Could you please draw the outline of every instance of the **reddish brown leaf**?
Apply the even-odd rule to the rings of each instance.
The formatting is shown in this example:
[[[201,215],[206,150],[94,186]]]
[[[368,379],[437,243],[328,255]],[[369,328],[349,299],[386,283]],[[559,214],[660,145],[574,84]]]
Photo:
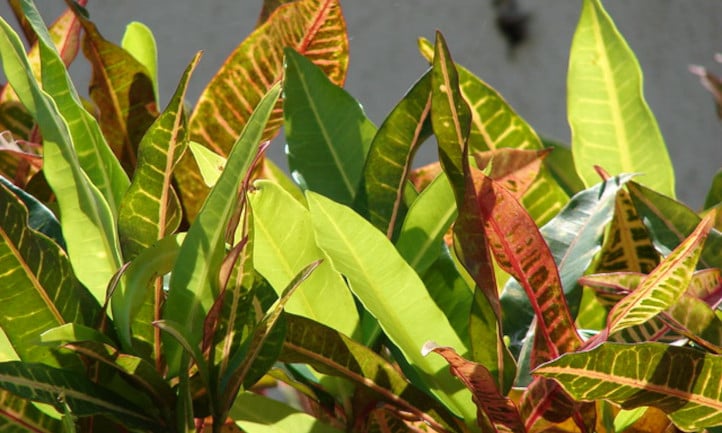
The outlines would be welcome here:
[[[489,372],[483,365],[466,360],[457,354],[452,348],[439,346],[432,342],[427,342],[421,351],[426,355],[432,351],[442,356],[449,363],[451,373],[462,381],[465,386],[472,392],[472,398],[478,409],[477,415],[479,426],[484,428],[483,418],[487,418],[491,423],[496,433],[500,431],[517,433],[526,432],[515,404],[508,398],[500,393],[495,380]]]
[[[482,152],[472,152],[472,155],[480,169],[485,169],[491,162],[489,176],[498,182],[514,195],[515,198],[520,199],[529,188],[537,177],[542,166],[542,162],[550,153],[552,149],[536,150],[530,150],[510,148],[498,148],[500,149]]]

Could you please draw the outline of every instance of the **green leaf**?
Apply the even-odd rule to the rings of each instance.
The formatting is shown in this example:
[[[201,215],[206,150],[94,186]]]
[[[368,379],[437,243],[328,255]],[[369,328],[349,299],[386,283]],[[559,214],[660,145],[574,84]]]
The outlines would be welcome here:
[[[461,414],[467,420],[473,420],[476,413],[467,390],[460,390],[440,359],[424,358],[419,350],[428,339],[441,341],[465,354],[468,350],[450,326],[444,314],[431,300],[422,282],[411,267],[402,259],[388,239],[361,217],[348,208],[313,192],[306,192],[317,242],[335,269],[346,277],[349,282],[351,289],[367,310],[377,319],[379,324],[389,338],[402,352],[405,358],[421,373],[424,383],[418,385],[427,387],[452,410]]]
[[[643,279],[638,288],[615,305],[609,315],[608,322],[608,332],[612,334],[626,328],[644,323],[660,312],[672,306],[683,294],[690,282],[701,253],[704,242],[714,222],[714,214],[710,214],[698,225],[697,229],[654,269],[647,277]]]
[[[3,390],[0,393],[0,428],[4,431],[15,433],[26,433],[29,431],[37,433],[56,433],[62,429],[61,422],[38,409],[33,403],[25,399],[22,399],[7,391]]]
[[[85,108],[71,81],[60,53],[56,49],[50,35],[33,3],[27,0],[23,0],[23,7],[26,18],[38,36],[38,40],[42,71],[42,89],[51,96],[57,105],[59,111],[68,124],[68,131],[75,147],[79,163],[93,184],[99,189],[114,215],[117,215],[121,198],[128,187],[129,181],[120,164],[108,147],[97,122]]]
[[[28,227],[41,233],[52,239],[64,250],[67,248],[64,240],[62,236],[62,229],[59,222],[53,212],[49,209],[40,201],[15,185],[10,181],[0,175],[0,183],[8,189],[22,201],[28,210]]]
[[[343,86],[348,66],[348,36],[339,0],[298,0],[278,7],[269,19],[255,29],[253,33],[237,46],[201,94],[191,117],[192,140],[207,146],[220,155],[226,156],[256,106],[264,94],[284,76],[284,48],[289,47],[301,53],[320,67],[333,83]],[[176,176],[182,196],[183,206],[190,221],[194,219],[208,191],[201,182],[200,176],[190,158],[183,158]],[[265,140],[270,140],[275,136],[283,121],[280,102],[270,118],[263,135]]]
[[[360,387],[367,388],[375,398],[404,410],[423,420],[440,431],[438,427],[439,422],[446,430],[455,424],[455,418],[439,403],[408,382],[393,365],[372,350],[337,331],[306,318],[287,314],[288,324],[283,350],[279,360],[288,363],[305,363],[322,373],[344,378]]]
[[[65,0],[74,11],[84,30],[83,51],[91,64],[92,70],[90,89],[90,96],[98,107],[100,126],[109,145],[127,172],[132,173],[137,163],[137,148],[146,131],[158,115],[157,110],[154,85],[148,69],[123,48],[107,40],[101,35],[96,27],[72,1]]]
[[[550,173],[556,182],[563,190],[570,197],[585,189],[583,182],[579,177],[576,172],[572,153],[569,147],[552,140],[542,138],[543,146],[554,149],[545,161],[546,165]]]
[[[442,172],[420,194],[412,203],[407,212],[398,238],[395,245],[399,253],[420,276],[434,263],[439,256],[444,236],[457,216],[457,210],[453,192],[446,175]]]
[[[27,227],[27,209],[5,186],[0,185],[0,267],[3,271],[3,283],[0,287],[0,326],[12,344],[20,359],[27,362],[43,362],[53,365],[59,365],[48,348],[36,344],[42,332],[60,325],[71,322],[94,325],[101,310],[92,297],[75,279],[67,256],[56,243],[45,236]]]
[[[596,183],[598,178],[593,166],[600,166],[613,175],[623,173],[643,173],[640,182],[670,197],[674,197],[675,191],[673,168],[657,123],[643,96],[641,69],[633,53],[598,0],[584,0],[582,12],[571,48],[567,84],[568,118],[572,133],[572,151],[577,172],[587,187]]]
[[[182,243],[185,238],[185,232],[176,235],[167,237],[141,252],[128,266],[123,275],[125,281],[115,290],[111,299],[111,306],[113,314],[113,323],[123,348],[127,351],[132,352],[133,344],[131,340],[131,326],[134,331],[134,338],[144,337],[149,344],[154,342],[147,337],[153,333],[148,331],[140,335],[137,331],[140,328],[147,331],[151,328],[152,317],[143,317],[141,322],[137,317],[143,306],[150,296],[150,283],[158,277],[166,274],[171,271],[176,260]],[[155,299],[150,301],[155,305]]]
[[[556,360],[539,367],[534,373],[557,380],[570,395],[577,400],[590,401],[600,399],[606,399],[622,405],[625,410],[643,406],[654,406],[666,412],[677,426],[687,432],[722,424],[722,394],[718,385],[721,380],[722,358],[693,349],[671,346],[660,343],[645,343],[632,345],[612,343],[604,343],[594,349],[578,353],[566,354]]]
[[[577,281],[586,271],[601,246],[606,227],[613,214],[615,196],[617,191],[626,184],[632,175],[625,175],[612,178],[574,196],[560,213],[540,230],[554,258],[561,280],[562,287],[570,309],[575,314],[578,309],[582,293]],[[512,335],[512,340],[518,340],[524,337],[534,315],[532,309],[518,282],[510,280],[505,287],[501,297],[503,311],[508,312],[505,316],[504,331]]]
[[[639,408],[628,410],[621,410],[614,419],[614,432],[622,432],[635,423],[644,415],[648,408],[644,406],[637,407]]]
[[[125,32],[121,41],[121,47],[129,53],[140,63],[146,68],[153,83],[155,91],[155,99],[159,101],[158,88],[158,79],[157,48],[155,38],[150,28],[141,22],[133,21],[126,26]]]
[[[160,427],[157,420],[150,416],[142,409],[125,400],[122,396],[112,393],[82,376],[70,371],[51,367],[43,364],[27,363],[16,361],[0,363],[0,387],[5,389],[23,398],[46,404],[52,405],[62,412],[63,408],[61,402],[66,403],[74,415],[81,417],[102,414],[122,422],[129,427],[139,429],[151,429]]]
[[[247,124],[229,156],[226,167],[189,230],[181,249],[172,273],[169,290],[164,312],[164,318],[182,324],[182,332],[192,345],[199,345],[204,328],[196,325],[203,321],[219,293],[218,274],[224,256],[226,227],[235,207],[235,199],[241,183],[250,167],[258,144],[262,137],[263,129],[280,94],[280,85],[272,88],[259,105]],[[167,357],[170,373],[177,374],[179,366],[180,349],[174,341],[168,340]]]
[[[368,212],[369,221],[392,238],[402,210],[405,186],[414,154],[423,141],[432,134],[428,118],[431,106],[431,72],[426,72],[412,87],[385,120],[373,138],[364,169],[361,196],[363,202],[358,204],[364,213]]]
[[[709,209],[718,205],[722,202],[722,170],[719,170],[715,175],[713,179],[709,190],[706,196],[704,205],[704,209]]]
[[[357,193],[369,147],[376,130],[373,124],[366,118],[360,105],[347,92],[330,81],[326,75],[308,59],[288,47],[284,52],[286,59],[284,86],[284,126],[286,137],[289,168],[297,182],[304,188],[320,193],[341,203],[351,205]]]
[[[226,164],[226,158],[219,155],[199,143],[191,141],[189,146],[204,182],[211,189],[216,183]]]
[[[37,120],[44,140],[44,175],[56,195],[60,207],[64,238],[67,242],[69,255],[78,279],[102,302],[105,298],[106,286],[122,262],[120,255],[112,211],[100,192],[90,181],[80,166],[67,125],[51,98],[42,90],[32,76],[22,44],[16,34],[5,21],[0,20],[0,52],[5,73],[24,104]]]
[[[173,170],[180,159],[188,144],[186,133],[186,119],[183,106],[189,79],[200,58],[199,52],[187,67],[174,95],[165,110],[153,123],[144,136],[138,148],[138,162],[131,185],[123,199],[119,213],[118,228],[125,259],[130,260],[137,256],[142,250],[177,230],[181,219],[181,207],[177,196],[171,184]]]
[[[308,210],[277,184],[266,181],[258,181],[254,184],[255,190],[248,196],[254,216],[254,261],[257,271],[269,281],[279,295],[292,279],[309,263],[324,257],[323,253],[316,245],[311,217]],[[288,302],[287,311],[310,318],[350,336],[356,335],[359,330],[359,318],[353,297],[341,275],[334,270],[330,263],[323,262]]]
[[[230,412],[231,417],[244,432],[255,433],[341,433],[342,431],[325,424],[312,416],[270,398],[247,392],[239,394]]]

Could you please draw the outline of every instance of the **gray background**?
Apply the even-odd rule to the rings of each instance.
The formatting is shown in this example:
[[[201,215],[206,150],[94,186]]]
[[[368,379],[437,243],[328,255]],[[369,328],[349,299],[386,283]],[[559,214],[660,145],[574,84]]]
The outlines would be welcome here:
[[[581,5],[579,0],[520,1],[521,7],[532,15],[528,40],[511,52],[496,26],[491,0],[342,0],[350,38],[351,59],[346,88],[363,104],[369,117],[378,125],[427,66],[416,50],[416,39],[420,36],[432,39],[436,28],[445,34],[455,60],[467,67],[499,91],[508,101],[541,135],[566,143],[570,141],[566,116],[565,83],[569,48]],[[701,205],[712,177],[722,164],[722,123],[716,117],[711,96],[687,70],[689,64],[702,64],[722,75],[722,66],[713,62],[713,54],[722,51],[722,0],[639,0],[631,1],[607,0],[604,5],[638,57],[644,72],[646,98],[656,116],[676,167],[678,196],[695,208]],[[204,56],[193,78],[188,97],[194,102],[207,82],[237,44],[252,31],[260,9],[261,0],[178,0],[168,1],[128,0],[106,1],[89,0],[88,11],[104,36],[119,43],[127,23],[134,20],[143,22],[154,31],[159,50],[160,101],[165,104],[172,93],[183,69],[197,50],[204,50]],[[63,8],[63,1],[36,1],[47,22],[52,21]],[[90,75],[83,58],[71,70],[79,90],[83,91]],[[285,167],[282,143],[274,143],[270,151],[273,160]],[[10,23],[16,24],[4,2],[0,12]],[[423,162],[436,157],[430,145],[421,156]]]

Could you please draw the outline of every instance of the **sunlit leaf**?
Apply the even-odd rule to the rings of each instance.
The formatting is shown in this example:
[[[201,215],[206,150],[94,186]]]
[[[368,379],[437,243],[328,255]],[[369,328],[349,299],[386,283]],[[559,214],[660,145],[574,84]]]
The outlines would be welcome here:
[[[230,412],[230,416],[235,420],[236,424],[242,428],[244,432],[253,433],[290,433],[295,432],[332,433],[341,433],[341,430],[334,428],[307,414],[275,400],[248,392],[240,393]]]
[[[4,177],[0,176],[0,183],[4,186],[20,199],[24,204],[28,211],[28,218],[27,223],[28,227],[41,233],[54,240],[59,246],[65,250],[66,246],[62,234],[62,230],[59,222],[54,214],[40,201],[15,185]]]
[[[336,85],[316,66],[308,59],[291,49],[284,49],[286,64],[284,83],[284,128],[286,136],[289,168],[294,178],[303,188],[315,191],[346,205],[353,204],[362,176],[367,153],[376,128],[367,118],[358,102],[344,90]]]
[[[56,419],[39,410],[33,403],[25,399],[22,399],[7,391],[3,390],[0,393],[0,428],[4,431],[22,433],[29,431],[40,433],[57,433],[62,427],[60,422]]]
[[[432,133],[428,119],[431,105],[430,90],[431,73],[427,72],[412,87],[389,115],[379,129],[372,142],[364,170],[361,195],[364,201],[357,206],[364,212],[368,212],[369,221],[382,231],[387,233],[387,237],[391,238],[397,228],[403,205],[403,194],[413,157],[418,147]]]
[[[133,21],[126,26],[125,32],[121,41],[121,46],[146,68],[153,83],[155,91],[155,99],[159,101],[158,88],[158,61],[157,48],[155,38],[150,28],[141,22]]]
[[[560,358],[539,367],[534,373],[557,380],[575,399],[587,401],[603,398],[621,404],[624,409],[631,409],[642,406],[653,406],[664,410],[678,427],[690,431],[722,424],[722,396],[718,385],[721,380],[722,358],[693,349],[671,346],[660,343],[645,343],[633,345],[610,343],[604,343],[592,350],[564,355]]]
[[[376,398],[410,413],[434,426],[440,423],[444,426],[454,425],[454,418],[438,403],[412,385],[386,360],[370,349],[333,329],[299,316],[288,315],[288,325],[284,347],[280,360],[290,363],[307,363],[320,372],[349,380],[361,387],[368,388]]]
[[[197,325],[203,321],[219,293],[218,273],[224,256],[226,227],[235,207],[235,198],[240,185],[251,165],[267,121],[280,93],[280,85],[277,85],[266,95],[252,116],[229,156],[226,167],[208,197],[198,216],[191,226],[184,242],[173,270],[163,318],[182,324],[185,335],[193,346],[201,342],[203,329]],[[172,341],[168,341],[167,358],[171,373],[178,373],[180,353],[179,347]]]
[[[309,263],[324,257],[323,253],[316,245],[311,217],[309,211],[278,185],[267,181],[258,181],[254,184],[255,189],[249,196],[254,217],[255,237],[254,260],[257,271],[269,281],[279,295],[284,287]],[[358,331],[359,319],[354,300],[342,276],[333,269],[330,263],[326,262],[320,264],[309,278],[289,301],[286,308],[288,312],[308,317],[350,336],[354,336]]]
[[[668,152],[655,119],[642,94],[642,74],[637,59],[603,7],[599,0],[585,0],[571,48],[567,86],[568,116],[572,134],[572,151],[577,172],[587,187],[596,183],[598,178],[593,166],[600,166],[613,175],[624,173],[644,173],[639,182],[673,198],[675,193],[673,169]]]
[[[205,184],[210,188],[214,186],[226,165],[226,158],[221,156],[204,146],[196,142],[189,142],[189,148],[199,168],[200,173]]]
[[[201,94],[190,121],[193,140],[209,147],[221,156],[226,156],[262,96],[283,77],[284,61],[283,49],[288,47],[302,54],[320,67],[334,84],[343,85],[348,65],[348,40],[345,21],[338,0],[300,0],[282,5],[232,52]],[[183,158],[177,175],[183,206],[190,220],[194,219],[207,193],[195,166],[189,158]],[[282,123],[280,102],[270,119],[263,136],[269,140],[275,135]]]
[[[5,186],[0,185],[0,267],[3,271],[3,283],[0,287],[0,326],[9,339],[21,360],[28,362],[43,362],[54,365],[58,365],[48,347],[36,345],[43,331],[70,322],[75,322],[93,325],[99,313],[99,308],[90,294],[75,280],[67,255],[55,242],[27,226],[27,209]]]
[[[56,195],[60,209],[64,235],[74,271],[80,280],[98,300],[104,300],[106,285],[122,262],[111,209],[97,188],[91,183],[79,164],[67,123],[61,116],[54,102],[39,86],[32,76],[23,47],[15,33],[5,21],[0,20],[1,33],[0,38],[0,50],[5,73],[24,104],[38,121],[44,141],[44,175]]]
[[[608,323],[608,331],[612,334],[628,327],[644,323],[658,313],[671,306],[682,294],[688,286],[700,255],[705,240],[712,226],[713,220],[711,215],[704,219],[693,233],[668,256],[642,281],[637,289],[617,304],[609,314]]]
[[[74,10],[84,30],[83,51],[90,62],[92,67],[90,94],[99,111],[99,121],[105,138],[127,172],[132,173],[137,163],[137,148],[146,131],[157,115],[157,110],[154,85],[150,73],[146,67],[121,47],[105,39],[99,32],[95,24],[88,19],[70,0],[65,0]]]
[[[466,420],[472,420],[476,412],[467,390],[458,390],[454,380],[445,368],[443,360],[423,357],[419,350],[427,340],[443,341],[465,354],[467,350],[450,325],[444,314],[431,300],[422,282],[413,270],[400,256],[388,239],[365,220],[350,209],[313,192],[306,192],[317,242],[335,269],[346,277],[352,290],[367,310],[372,314],[391,341],[402,351],[403,355],[421,374],[425,385],[452,410],[463,415]]]
[[[181,219],[181,210],[178,198],[171,184],[173,170],[188,145],[186,130],[186,119],[183,107],[189,79],[200,58],[199,52],[186,69],[175,93],[165,110],[148,129],[138,148],[138,162],[131,185],[123,199],[120,210],[118,224],[122,248],[125,260],[131,260],[147,247],[177,230]]]
[[[434,343],[430,342],[424,345],[423,352],[427,354],[433,351],[443,357],[449,364],[451,372],[472,392],[473,399],[478,408],[477,421],[480,427],[485,427],[482,420],[485,416],[490,421],[495,432],[508,431],[520,433],[526,431],[516,407],[512,401],[501,393],[496,385],[496,380],[483,365],[471,362],[459,356],[452,348],[439,346]]]

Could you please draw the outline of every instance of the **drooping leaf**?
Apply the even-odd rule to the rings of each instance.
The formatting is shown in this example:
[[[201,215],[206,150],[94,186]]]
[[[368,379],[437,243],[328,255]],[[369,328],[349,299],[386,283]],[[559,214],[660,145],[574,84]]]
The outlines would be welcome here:
[[[159,101],[158,88],[158,61],[157,48],[155,38],[150,28],[141,22],[133,21],[126,26],[125,32],[121,41],[121,47],[129,53],[140,63],[147,69],[155,91],[155,99]]]
[[[4,186],[20,199],[24,204],[28,211],[28,218],[27,223],[28,227],[41,233],[52,239],[64,250],[67,249],[62,234],[62,230],[59,222],[54,214],[40,201],[15,185],[4,177],[0,176],[0,183]]]
[[[60,422],[56,419],[39,410],[33,403],[25,399],[22,399],[7,391],[3,390],[0,393],[0,424],[0,428],[4,431],[22,433],[29,431],[40,433],[56,433],[62,428]]]
[[[280,93],[280,85],[277,85],[266,95],[250,119],[229,156],[226,167],[208,197],[198,216],[191,226],[186,237],[173,270],[164,312],[164,318],[183,324],[183,332],[192,345],[200,344],[203,329],[195,325],[202,323],[219,293],[218,274],[224,254],[226,226],[235,208],[235,199],[241,183],[250,167],[264,128]],[[167,349],[167,358],[170,371],[178,373],[180,348],[170,340]]]
[[[431,96],[430,87],[431,75],[428,71],[412,87],[389,115],[376,133],[371,145],[364,169],[360,194],[363,199],[356,207],[368,213],[369,221],[391,238],[396,230],[403,204],[403,193],[414,155],[418,147],[431,133],[428,120],[431,104]]]
[[[36,344],[42,331],[70,322],[94,325],[99,313],[99,307],[93,298],[76,280],[65,252],[52,240],[27,226],[28,213],[21,201],[4,186],[0,185],[0,261],[0,266],[3,270],[3,283],[0,289],[0,326],[9,339],[21,360],[28,362],[43,362],[53,365],[58,365],[49,349]]]
[[[609,314],[608,323],[608,332],[612,334],[628,327],[644,323],[658,313],[668,308],[676,302],[689,285],[705,240],[712,226],[714,214],[702,220],[697,229],[654,269],[646,278],[642,280],[639,287],[615,306]]]
[[[50,34],[44,25],[39,13],[32,2],[23,0],[23,8],[26,17],[38,36],[38,44],[42,70],[42,88],[54,99],[60,113],[67,122],[69,132],[73,142],[79,163],[91,182],[99,189],[114,215],[117,215],[121,198],[128,187],[128,179],[118,161],[108,147],[97,122],[83,106],[79,96],[71,81],[62,57],[62,53],[57,51]]]
[[[290,47],[320,66],[334,84],[343,85],[348,65],[348,40],[345,21],[338,0],[301,0],[287,3],[277,8],[274,13],[233,51],[200,96],[190,121],[193,140],[209,147],[222,156],[226,156],[256,106],[266,92],[282,78],[284,66],[283,48]],[[190,158],[185,157],[181,162],[176,178],[179,185],[183,206],[190,220],[194,219],[208,191],[200,181],[200,176]],[[274,111],[264,132],[264,139],[270,140],[276,133],[282,122],[280,103]]]
[[[373,124],[366,118],[360,105],[344,90],[336,85],[316,66],[308,59],[288,47],[284,52],[286,60],[284,84],[284,128],[286,136],[289,168],[293,176],[302,187],[320,193],[341,203],[351,205],[359,188],[369,147],[376,130]]]
[[[292,279],[310,262],[323,258],[323,253],[316,245],[311,217],[308,210],[277,184],[266,181],[257,181],[254,185],[255,189],[249,196],[253,215],[255,239],[254,260],[257,271],[269,281],[279,295]],[[346,335],[353,336],[358,332],[359,320],[358,313],[352,296],[342,276],[334,270],[329,262],[323,262],[319,266],[288,302],[286,311],[310,318],[337,330]]]
[[[248,392],[240,393],[230,412],[230,416],[235,420],[236,424],[242,428],[244,432],[253,433],[281,433],[302,432],[325,433],[341,433],[341,430],[331,427],[310,415],[270,398]]]
[[[318,194],[306,192],[317,242],[335,269],[346,277],[349,282],[351,289],[367,310],[372,314],[391,341],[402,351],[403,355],[422,375],[424,383],[417,385],[427,387],[451,409],[470,421],[476,413],[466,390],[459,390],[441,360],[421,357],[420,348],[430,338],[447,343],[465,354],[467,350],[449,324],[444,314],[431,300],[419,277],[400,256],[388,239],[355,212]]]
[[[100,126],[109,145],[127,172],[132,174],[137,162],[137,148],[147,129],[158,115],[153,82],[150,73],[146,67],[121,47],[105,39],[99,32],[95,24],[88,19],[70,0],[65,0],[73,9],[84,30],[83,51],[90,62],[92,67],[90,94],[98,109]]]
[[[148,129],[138,148],[138,162],[131,185],[123,199],[119,214],[118,227],[125,260],[130,260],[136,257],[141,251],[157,241],[173,233],[178,228],[181,218],[181,210],[178,198],[171,184],[173,170],[188,145],[186,130],[186,119],[183,107],[185,95],[190,77],[200,58],[199,52],[187,67],[175,93],[165,110]]]
[[[444,407],[408,382],[389,362],[370,349],[333,329],[303,317],[287,314],[288,324],[283,351],[279,359],[288,363],[305,363],[322,373],[344,378],[361,387],[368,388],[376,398],[413,414],[436,428],[440,424],[446,428],[454,426],[455,420]]]
[[[673,168],[657,123],[643,96],[641,70],[635,56],[603,7],[599,0],[585,0],[571,48],[567,86],[568,116],[572,134],[572,151],[577,172],[587,187],[595,184],[598,178],[593,166],[600,166],[613,175],[624,173],[644,173],[639,181],[672,198],[675,193]]]
[[[644,343],[632,345],[613,343],[604,343],[592,350],[564,355],[560,358],[539,367],[534,373],[557,380],[569,394],[577,400],[589,401],[604,398],[619,404],[627,410],[642,406],[652,406],[662,409],[679,428],[691,431],[722,424],[722,397],[718,386],[722,369],[722,358],[694,349],[672,346],[660,343]]]
[[[44,140],[44,176],[56,195],[60,209],[64,236],[73,268],[78,278],[98,300],[104,300],[106,285],[121,264],[121,260],[112,212],[98,189],[91,183],[79,164],[68,126],[50,97],[42,90],[32,76],[24,50],[16,34],[5,21],[0,20],[0,51],[5,72],[21,100],[37,120]]]
[[[158,428],[161,420],[155,419],[144,410],[132,404],[119,395],[112,393],[75,372],[51,367],[43,364],[9,361],[0,364],[0,387],[9,391],[23,398],[55,406],[59,411],[63,412],[62,403],[67,403],[73,414],[80,417],[102,414],[123,422],[126,426],[142,429]]]
[[[426,355],[433,351],[443,357],[449,364],[451,372],[472,392],[472,397],[478,409],[477,416],[477,421],[480,427],[485,427],[481,420],[486,417],[492,425],[494,432],[505,431],[520,433],[525,432],[525,428],[516,407],[513,402],[499,391],[496,384],[496,380],[483,365],[471,362],[459,356],[452,348],[439,346],[432,342],[424,344],[423,352]]]
[[[640,215],[644,220],[649,229],[656,246],[663,254],[667,254],[688,236],[700,222],[701,218],[693,211],[683,204],[661,194],[636,182],[630,182],[628,188],[633,201]],[[700,268],[722,268],[722,236],[718,230],[711,230],[700,258]]]
[[[627,183],[631,176],[627,175],[612,178],[574,196],[561,212],[553,219],[539,230],[548,244],[559,272],[563,290],[572,312],[576,313],[581,297],[581,288],[576,281],[583,275],[601,246],[606,226],[613,214],[615,193]],[[524,337],[535,314],[517,281],[510,280],[505,287],[501,299],[504,311],[511,313],[505,316],[504,330],[512,336],[513,341]]]

